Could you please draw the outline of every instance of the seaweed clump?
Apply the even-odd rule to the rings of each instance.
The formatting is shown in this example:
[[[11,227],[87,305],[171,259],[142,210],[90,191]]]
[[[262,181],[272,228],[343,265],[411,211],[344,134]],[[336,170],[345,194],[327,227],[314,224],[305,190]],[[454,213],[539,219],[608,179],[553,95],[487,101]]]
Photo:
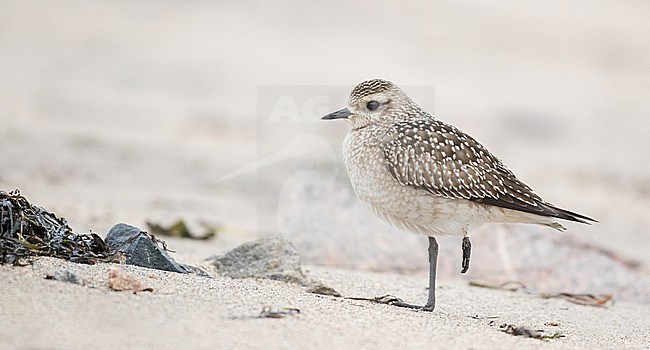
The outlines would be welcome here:
[[[65,218],[61,218],[41,207],[31,204],[18,190],[7,192],[0,190],[0,264],[25,265],[32,256],[50,256],[80,263],[93,264],[99,261],[104,262],[119,261],[119,256],[109,248],[101,237],[94,233],[84,234],[76,234],[68,224]]]

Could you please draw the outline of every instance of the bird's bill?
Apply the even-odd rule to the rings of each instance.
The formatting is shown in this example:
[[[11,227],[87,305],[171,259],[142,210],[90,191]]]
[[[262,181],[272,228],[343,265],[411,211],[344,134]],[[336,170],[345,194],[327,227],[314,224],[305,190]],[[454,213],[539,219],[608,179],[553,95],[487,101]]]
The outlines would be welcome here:
[[[343,119],[347,119],[352,114],[347,108],[343,108],[343,109],[330,113],[326,115],[321,118],[323,120]]]

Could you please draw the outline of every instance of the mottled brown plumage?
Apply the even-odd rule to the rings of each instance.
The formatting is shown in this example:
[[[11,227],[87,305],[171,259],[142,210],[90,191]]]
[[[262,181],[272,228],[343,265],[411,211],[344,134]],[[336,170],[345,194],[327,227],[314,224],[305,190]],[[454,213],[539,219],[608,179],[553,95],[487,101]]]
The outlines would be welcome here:
[[[454,127],[428,116],[417,119],[395,123],[388,130],[383,140],[383,151],[387,161],[388,169],[396,180],[403,185],[421,188],[437,196],[448,198],[465,199],[477,202],[534,214],[586,223],[587,217],[558,208],[542,200],[532,189],[522,182],[498,159],[473,138]]]

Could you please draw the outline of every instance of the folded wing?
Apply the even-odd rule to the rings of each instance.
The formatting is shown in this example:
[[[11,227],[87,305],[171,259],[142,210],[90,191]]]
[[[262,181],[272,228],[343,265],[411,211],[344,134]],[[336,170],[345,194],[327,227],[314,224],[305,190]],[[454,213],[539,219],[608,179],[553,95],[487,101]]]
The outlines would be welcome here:
[[[387,165],[393,177],[404,186],[411,186],[424,189],[433,195],[448,198],[464,199],[514,210],[585,223],[594,220],[582,215],[558,208],[544,201],[522,182],[497,158],[473,138],[454,127],[432,118],[424,118],[394,124],[385,136],[383,142],[383,151]]]

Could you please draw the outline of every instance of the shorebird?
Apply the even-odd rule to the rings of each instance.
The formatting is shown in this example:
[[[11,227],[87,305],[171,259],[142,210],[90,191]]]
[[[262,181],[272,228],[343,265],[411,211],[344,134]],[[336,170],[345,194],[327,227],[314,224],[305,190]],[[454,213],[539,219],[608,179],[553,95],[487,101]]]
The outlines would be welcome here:
[[[587,224],[597,221],[586,216],[557,207],[538,196],[495,156],[471,136],[429,114],[409,98],[405,92],[389,81],[376,79],[362,82],[352,90],[347,107],[324,116],[324,120],[345,119],[351,126],[343,145],[343,156],[348,175],[356,195],[371,212],[388,224],[398,229],[428,237],[430,270],[428,300],[424,306],[409,304],[398,298],[390,299],[389,304],[428,311],[434,311],[438,245],[435,236],[455,235],[463,236],[462,248],[463,252],[462,273],[468,271],[471,252],[471,244],[468,234],[472,228],[487,223],[522,223],[544,225],[563,232],[565,228],[555,220],[560,219]]]

